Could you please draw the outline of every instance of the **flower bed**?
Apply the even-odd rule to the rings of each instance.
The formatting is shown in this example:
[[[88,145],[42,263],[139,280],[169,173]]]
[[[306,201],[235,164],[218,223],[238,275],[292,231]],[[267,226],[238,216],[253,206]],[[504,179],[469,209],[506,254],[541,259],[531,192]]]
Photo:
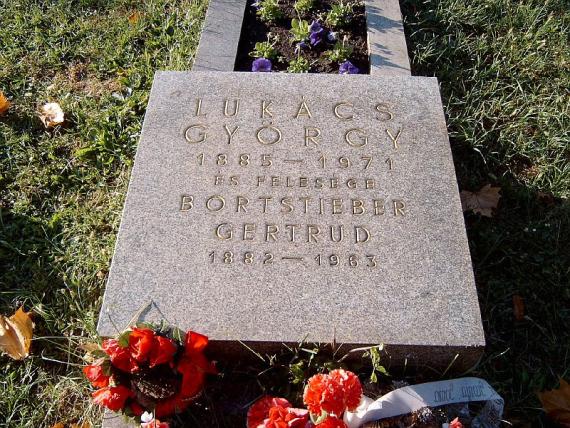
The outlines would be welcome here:
[[[266,71],[363,74],[369,74],[369,57],[364,3],[360,0],[249,0],[245,14],[235,67],[235,71]]]

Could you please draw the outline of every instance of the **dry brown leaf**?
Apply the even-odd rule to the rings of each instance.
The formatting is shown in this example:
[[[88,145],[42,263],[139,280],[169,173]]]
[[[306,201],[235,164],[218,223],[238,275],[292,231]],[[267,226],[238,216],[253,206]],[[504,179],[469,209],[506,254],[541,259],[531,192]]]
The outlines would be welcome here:
[[[0,351],[6,353],[12,358],[16,360],[21,360],[28,356],[33,332],[33,323],[29,313],[24,312],[22,307],[16,313],[9,318],[0,315]]]
[[[134,11],[136,12],[131,13],[128,18],[129,23],[134,24],[135,24],[140,20],[141,16],[142,16],[140,12]]]
[[[65,115],[63,111],[58,103],[46,103],[40,110],[40,118],[46,128],[50,128],[54,127],[63,123],[65,119]]]
[[[2,92],[0,90],[0,116],[3,116],[7,112],[11,105],[11,104]]]
[[[87,422],[80,424],[72,423],[67,425],[70,428],[91,428],[91,424]],[[66,424],[62,423],[63,422],[59,422],[50,427],[53,428],[65,428],[66,426]]]
[[[520,321],[524,320],[525,308],[524,302],[523,298],[519,295],[513,295],[513,309],[514,317],[516,321]]]
[[[65,424],[60,422],[59,422],[55,424],[50,428],[65,428]]]
[[[540,392],[538,395],[543,407],[551,419],[564,427],[570,427],[570,385],[561,378],[559,388],[553,390]]]
[[[501,196],[499,193],[502,189],[499,187],[493,187],[489,184],[487,184],[477,192],[463,191],[460,194],[463,211],[468,211],[472,210],[474,213],[478,213],[484,216],[491,217],[493,216],[493,211],[498,205],[499,200]]]

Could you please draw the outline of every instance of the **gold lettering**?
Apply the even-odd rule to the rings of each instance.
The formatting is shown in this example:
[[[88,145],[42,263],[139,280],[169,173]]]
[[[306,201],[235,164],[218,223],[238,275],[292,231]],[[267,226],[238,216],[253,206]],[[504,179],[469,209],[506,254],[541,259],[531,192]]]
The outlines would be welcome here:
[[[265,182],[265,176],[258,176],[257,179],[257,187],[259,187],[261,183]]]
[[[254,235],[256,228],[256,224],[246,223],[243,226],[243,240],[247,240],[251,241],[254,239]]]
[[[260,197],[259,200],[263,200],[264,201],[263,208],[263,213],[265,213],[267,212],[267,208],[268,202],[269,201],[273,199],[272,197]]]
[[[374,215],[383,215],[385,214],[385,210],[384,206],[385,202],[383,199],[375,199],[373,200],[374,208]]]
[[[237,176],[230,176],[230,185],[238,185],[239,183],[239,177]]]
[[[344,236],[344,227],[345,226],[341,225],[336,226],[338,230],[338,237],[336,240],[334,232],[335,226],[330,225],[330,233],[331,241],[337,243],[342,241]]]
[[[365,210],[363,201],[358,199],[353,199],[352,202],[352,207],[353,215],[360,215],[364,214]]]
[[[228,240],[232,239],[233,235],[233,230],[231,226],[227,223],[222,223],[216,227],[215,234],[220,240]]]
[[[362,147],[366,145],[368,141],[368,138],[365,131],[362,129],[358,128],[354,128],[347,131],[345,135],[345,139],[348,144],[353,147]],[[352,137],[353,134],[357,134],[357,136],[361,139],[358,141],[354,141]]]
[[[201,114],[202,99],[200,98],[196,100],[196,105],[195,116],[206,116],[206,114],[202,113]]]
[[[321,135],[321,131],[319,128],[313,127],[305,127],[305,147],[309,147],[309,142],[313,143],[316,147],[317,146],[321,143],[316,139]]]
[[[239,129],[239,126],[237,125],[235,126],[233,131],[230,131],[227,125],[224,125],[224,129],[225,129],[228,135],[228,144],[231,144],[232,140],[232,139],[235,134]]]
[[[388,121],[393,120],[394,116],[390,109],[388,105],[384,103],[378,103],[375,108],[377,112],[381,114],[376,117],[377,120],[382,121]],[[382,115],[384,117],[379,117]]]
[[[283,213],[289,213],[293,212],[294,206],[293,208],[292,202],[292,198],[290,197],[286,197],[281,199],[281,204],[283,207],[284,208]]]
[[[249,203],[249,200],[245,197],[241,196],[237,196],[236,212],[243,212],[247,213],[247,212],[246,208]]]
[[[405,216],[405,207],[406,207],[404,202],[400,200],[393,200],[394,214],[394,216],[400,216],[398,215]]]
[[[394,149],[398,149],[398,141],[400,137],[402,131],[401,127],[400,130],[399,128],[395,137],[394,137],[389,129],[386,129],[386,132],[390,138],[393,144]]]
[[[270,242],[270,237],[273,241],[273,242],[277,241],[277,239],[274,235],[278,233],[279,229],[277,225],[267,224],[266,227],[266,235],[265,240],[266,242]]]
[[[201,124],[197,124],[189,127],[184,131],[184,136],[187,142],[193,144],[197,144],[206,141],[207,135],[207,127]],[[197,134],[198,139],[194,138],[192,134],[195,129],[201,130]]]
[[[318,236],[320,232],[320,228],[318,226],[314,225],[308,225],[307,228],[307,242],[313,242],[317,243],[318,242],[317,237]]]
[[[271,117],[272,119],[273,115],[272,112],[268,109],[271,107],[272,101],[266,102],[268,101],[263,100],[262,103],[262,111],[261,118]]]
[[[225,206],[225,201],[223,197],[219,195],[214,195],[207,199],[206,205],[207,209],[211,212],[217,212],[222,210]],[[212,201],[218,201],[219,205],[216,207],[212,207],[211,204]]]
[[[312,198],[308,197],[300,197],[299,200],[304,201],[304,212],[305,214],[308,213],[308,202],[312,200]]]
[[[340,102],[335,105],[334,109],[334,113],[336,117],[342,120],[350,120],[354,118],[354,114],[352,113],[349,115],[342,115],[339,111],[340,108],[346,106],[352,108],[353,104],[349,102]]]
[[[319,214],[321,214],[321,216],[324,212],[324,199],[320,198],[319,199]]]
[[[366,227],[362,226],[355,226],[355,242],[356,244],[368,242],[370,240],[370,236],[371,236],[369,231]]]
[[[215,177],[215,181],[214,185],[218,185],[223,184],[223,177],[221,176],[216,175]]]
[[[315,180],[315,187],[316,189],[320,189],[323,188],[323,178],[319,177],[318,176]]]
[[[270,125],[266,125],[258,129],[256,133],[256,137],[259,143],[263,144],[264,145],[271,145],[279,143],[282,139],[282,134],[279,128]],[[261,134],[263,130],[272,130],[274,134],[272,140],[267,139],[263,138]]]
[[[233,111],[231,112],[228,111],[229,101],[230,100],[225,100],[224,107],[224,116],[229,117],[236,116],[239,111],[240,99],[234,99],[233,102]]]
[[[184,212],[188,212],[189,211],[193,208],[193,204],[194,200],[193,196],[186,195],[182,195],[181,198],[180,211]]]
[[[375,187],[375,180],[373,179],[365,179],[365,188],[368,189],[374,189]]]
[[[295,233],[295,229],[301,225],[293,224],[287,224],[286,223],[285,228],[289,230],[290,234],[289,233],[289,238],[290,242],[295,242],[295,237],[296,237]]]
[[[348,188],[352,189],[356,189],[357,187],[357,183],[356,179],[352,178],[351,178],[347,180],[346,184]]]
[[[306,177],[300,177],[299,180],[299,187],[308,187],[308,178]]]
[[[336,178],[331,178],[330,181],[330,187],[333,188],[337,188],[338,186],[338,178],[334,177]]]
[[[271,185],[272,187],[276,187],[280,186],[280,178],[277,176],[272,176],[271,179]]]
[[[343,200],[341,199],[332,199],[332,214],[342,214],[342,204]]]
[[[301,116],[306,116],[310,118],[312,118],[312,115],[308,106],[305,100],[303,99],[302,103],[300,105],[297,113],[295,117],[295,119],[297,119]]]

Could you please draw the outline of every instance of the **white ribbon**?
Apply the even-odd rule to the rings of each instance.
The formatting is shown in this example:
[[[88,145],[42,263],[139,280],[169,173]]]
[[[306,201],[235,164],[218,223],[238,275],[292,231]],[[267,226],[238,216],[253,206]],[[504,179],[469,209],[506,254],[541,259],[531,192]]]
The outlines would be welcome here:
[[[463,403],[473,401],[487,401],[486,405],[474,419],[471,425],[483,428],[494,428],[499,426],[504,406],[504,400],[486,381],[478,378],[465,378],[426,383],[404,387],[393,391],[381,397],[375,401],[365,396],[355,412],[345,412],[344,420],[349,428],[357,428],[367,422],[408,414],[425,407],[435,407],[458,403]]]

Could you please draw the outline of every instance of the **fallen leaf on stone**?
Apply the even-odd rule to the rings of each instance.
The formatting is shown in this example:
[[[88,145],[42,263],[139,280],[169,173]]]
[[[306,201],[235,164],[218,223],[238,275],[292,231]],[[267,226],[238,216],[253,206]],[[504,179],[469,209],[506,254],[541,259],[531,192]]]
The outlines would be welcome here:
[[[540,392],[538,395],[543,407],[551,419],[564,427],[570,427],[570,385],[561,378],[559,388],[553,390]]]
[[[477,192],[463,191],[460,194],[463,211],[473,211],[474,213],[478,213],[484,216],[491,217],[493,216],[493,211],[498,205],[499,200],[501,196],[499,193],[502,189],[499,187],[493,187],[489,184],[487,184]]]
[[[0,315],[0,351],[6,353],[12,358],[16,360],[21,360],[28,356],[33,332],[33,323],[29,313],[24,312],[21,307],[15,314],[8,318]]]
[[[54,127],[63,123],[65,119],[65,116],[63,111],[58,103],[46,103],[40,110],[40,118],[46,128],[50,128]]]
[[[525,307],[523,298],[519,295],[513,295],[513,309],[514,317],[516,321],[520,321],[524,320]]]
[[[0,116],[2,116],[7,112],[11,105],[11,104],[2,92],[0,90]]]

